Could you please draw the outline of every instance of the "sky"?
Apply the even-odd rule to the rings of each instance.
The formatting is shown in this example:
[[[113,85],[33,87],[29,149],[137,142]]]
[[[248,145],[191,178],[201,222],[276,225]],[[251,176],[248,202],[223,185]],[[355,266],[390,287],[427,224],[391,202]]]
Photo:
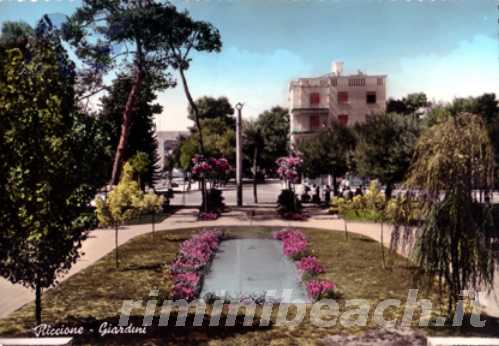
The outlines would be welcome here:
[[[244,103],[243,117],[254,117],[275,105],[287,106],[288,82],[294,78],[318,76],[330,72],[332,61],[344,61],[344,73],[355,73],[360,70],[368,74],[384,74],[388,76],[387,91],[388,97],[400,98],[412,92],[425,92],[433,101],[450,101],[456,97],[476,96],[488,92],[499,94],[499,3],[495,0],[207,0],[185,1],[172,1],[179,9],[187,9],[195,19],[208,21],[220,30],[223,46],[221,53],[201,53],[193,55],[193,63],[186,73],[193,96],[227,96],[233,105],[239,102]],[[32,0],[18,1],[0,0],[0,23],[7,20],[22,20],[34,25],[43,14],[70,15],[81,3],[76,0]],[[157,130],[183,130],[193,125],[187,117],[187,102],[180,83],[177,87],[158,94],[158,102],[163,105],[164,112],[156,118]]]

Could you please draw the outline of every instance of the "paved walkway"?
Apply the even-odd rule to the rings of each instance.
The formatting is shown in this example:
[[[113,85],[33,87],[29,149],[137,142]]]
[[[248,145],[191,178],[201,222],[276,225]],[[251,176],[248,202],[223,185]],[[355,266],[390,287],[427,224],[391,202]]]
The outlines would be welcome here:
[[[302,227],[344,231],[345,225],[344,221],[328,214],[313,215],[307,222],[293,221],[287,221],[275,218],[271,209],[260,209],[253,218],[248,209],[234,209],[215,221],[197,221],[195,215],[196,209],[181,209],[174,214],[157,225],[156,230],[167,230],[200,227],[245,226],[252,226]],[[62,281],[90,265],[114,249],[114,231],[109,229],[90,231],[90,236],[82,245],[83,254],[79,260],[62,279]],[[25,288],[20,285],[14,285],[0,277],[0,318],[4,317],[35,298],[32,290]],[[360,234],[378,241],[380,237],[380,225],[371,223],[348,222],[348,232]],[[499,273],[496,274],[494,283],[495,293],[480,295],[481,303],[487,307],[486,312],[491,315],[499,317]],[[137,236],[151,231],[151,224],[125,226],[119,231],[119,245]],[[384,225],[384,243],[387,247],[390,243],[392,230],[390,225]]]

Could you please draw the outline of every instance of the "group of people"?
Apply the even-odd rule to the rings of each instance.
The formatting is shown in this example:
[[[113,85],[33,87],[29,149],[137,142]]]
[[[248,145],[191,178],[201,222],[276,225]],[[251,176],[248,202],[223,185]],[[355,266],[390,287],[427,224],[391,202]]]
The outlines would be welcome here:
[[[330,186],[326,185],[324,189],[324,195],[322,200],[321,197],[321,188],[318,184],[313,184],[312,188],[306,185],[304,187],[304,191],[301,196],[301,200],[303,203],[307,203],[311,202],[313,203],[320,204],[324,202],[325,204],[329,205],[331,198],[332,194],[332,190]],[[308,195],[311,190],[313,191],[313,195],[312,196]]]
[[[301,202],[306,203],[324,204],[327,206],[329,205],[334,192],[330,185],[326,185],[323,188],[323,198],[321,198],[321,186],[317,184],[313,184],[312,187],[304,184],[304,189],[301,195]],[[354,190],[349,186],[342,186],[341,190],[339,191],[338,195],[348,199],[350,199],[357,195],[363,195],[363,190],[361,186],[357,186]],[[312,191],[312,196],[308,193]]]

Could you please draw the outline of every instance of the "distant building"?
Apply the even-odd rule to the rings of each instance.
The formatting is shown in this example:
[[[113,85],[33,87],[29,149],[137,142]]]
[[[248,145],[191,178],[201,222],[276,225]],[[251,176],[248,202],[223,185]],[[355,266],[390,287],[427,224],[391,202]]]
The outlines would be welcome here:
[[[179,142],[180,137],[189,135],[189,131],[157,131],[156,136],[158,143],[158,149],[159,163],[160,171],[164,169],[165,159],[171,154],[175,147]]]
[[[295,144],[297,140],[313,133],[321,128],[326,127],[334,120],[346,126],[350,126],[356,123],[364,122],[370,115],[382,113],[386,110],[386,75],[369,75],[359,72],[353,75],[343,75],[343,63],[337,62],[332,64],[332,72],[322,76],[313,78],[301,78],[291,81],[289,87],[291,144]]]

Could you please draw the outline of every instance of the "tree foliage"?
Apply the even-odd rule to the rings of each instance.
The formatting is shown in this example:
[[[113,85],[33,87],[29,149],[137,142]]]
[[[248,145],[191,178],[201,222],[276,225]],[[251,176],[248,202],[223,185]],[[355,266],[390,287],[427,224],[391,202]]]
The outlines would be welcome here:
[[[86,97],[93,94],[101,88],[103,83],[103,76],[112,69],[127,75],[133,75],[133,81],[130,88],[127,92],[126,102],[123,109],[121,130],[113,164],[111,184],[115,184],[119,177],[127,146],[128,136],[133,117],[133,108],[139,95],[141,86],[145,79],[152,78],[164,86],[171,83],[169,74],[165,72],[170,63],[170,53],[163,45],[166,30],[170,36],[172,29],[171,24],[179,14],[174,6],[169,3],[158,3],[151,1],[136,0],[130,1],[102,0],[100,1],[84,0],[82,4],[63,26],[62,30],[67,41],[75,48],[75,52],[84,65],[79,74],[83,91],[81,97]],[[180,39],[177,35],[172,36]]]
[[[419,92],[421,93],[412,93],[401,99],[396,99],[390,98],[387,102],[387,106],[386,113],[396,113],[406,115],[413,115],[417,113],[420,108],[428,107],[429,103],[427,97],[425,93]]]
[[[151,185],[154,183],[157,173],[159,160],[158,151],[158,144],[155,135],[155,128],[154,117],[162,112],[162,106],[155,102],[157,98],[155,91],[157,87],[152,79],[146,78],[143,83],[132,111],[132,119],[130,126],[127,146],[126,146],[123,158],[126,162],[139,152],[145,153],[150,163],[144,173],[141,183]],[[111,172],[111,167],[112,157],[120,139],[121,128],[123,120],[122,115],[128,99],[128,94],[133,82],[133,78],[126,75],[119,75],[113,82],[108,95],[101,98],[102,110],[98,115],[104,124],[109,139],[108,145],[110,157],[106,166],[109,175]]]
[[[35,34],[27,39],[25,47],[15,48],[0,47],[0,203],[2,207],[0,213],[0,274],[12,282],[35,288],[36,294],[36,320],[41,321],[41,290],[52,285],[60,273],[67,271],[79,256],[78,250],[86,236],[87,225],[81,217],[98,188],[104,180],[94,168],[104,158],[103,139],[100,128],[94,119],[80,113],[76,106],[74,95],[75,70],[48,18],[44,18],[37,26]]]
[[[223,97],[215,98],[205,96],[197,99],[195,103],[201,117],[200,120],[202,130],[205,156],[210,157],[224,157],[233,163],[235,159],[235,119],[233,116],[234,110],[227,98]],[[201,152],[199,137],[199,132],[197,127],[193,127],[189,136],[182,139],[179,148],[179,166],[185,170],[189,170],[192,166],[192,158],[197,154]],[[189,111],[192,117],[192,106]]]
[[[127,162],[124,164],[122,175],[119,182],[108,195],[106,199],[97,198],[96,204],[98,221],[101,226],[109,226],[115,228],[115,255],[116,267],[119,268],[118,239],[118,230],[121,225],[130,220],[140,215],[143,199],[143,195],[138,182],[133,179],[134,170],[131,164]]]
[[[225,123],[227,127],[235,128],[234,109],[231,104],[227,97],[224,96],[216,98],[207,96],[199,97],[195,102],[196,106],[199,112],[200,119],[201,121],[211,119],[219,119]],[[192,106],[189,106],[188,110],[188,114],[189,119],[195,121],[195,115]]]
[[[420,132],[420,126],[417,120],[412,117],[407,117],[393,113],[384,115],[377,115],[369,118],[365,123],[356,126],[355,130],[357,135],[357,144],[353,155],[353,159],[357,173],[362,176],[377,179],[386,186],[385,193],[389,198],[394,184],[402,181],[406,174],[410,164],[414,150],[415,145]]]
[[[336,178],[344,175],[349,170],[349,157],[355,146],[355,137],[351,129],[336,123],[333,123],[330,128],[321,130],[318,134],[300,141],[297,146],[300,153],[304,161],[303,168],[304,174],[308,177],[314,178],[323,175],[333,175],[335,193],[337,190]]]
[[[440,294],[447,293],[450,311],[464,289],[474,289],[483,284],[488,285],[492,283],[496,263],[494,258],[492,245],[493,223],[488,199],[491,195],[493,184],[494,156],[493,151],[484,121],[479,116],[468,113],[462,113],[426,130],[418,141],[415,151],[415,159],[405,186],[410,191],[416,191],[407,195],[417,199],[422,207],[423,221],[417,232],[417,262],[426,273],[430,283],[437,279],[441,288]],[[396,227],[393,246],[397,246],[402,234],[401,227]]]
[[[260,129],[261,135],[265,144],[259,159],[260,167],[264,169],[269,173],[274,172],[275,168],[275,163],[278,158],[288,154],[289,146],[289,114],[287,109],[277,106],[260,114],[256,121],[256,126]]]

